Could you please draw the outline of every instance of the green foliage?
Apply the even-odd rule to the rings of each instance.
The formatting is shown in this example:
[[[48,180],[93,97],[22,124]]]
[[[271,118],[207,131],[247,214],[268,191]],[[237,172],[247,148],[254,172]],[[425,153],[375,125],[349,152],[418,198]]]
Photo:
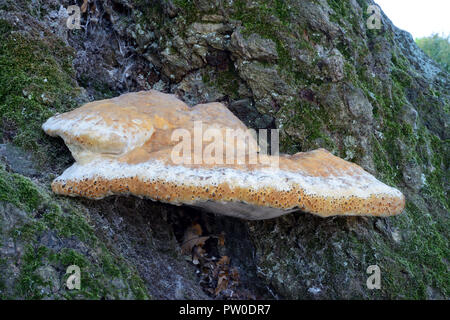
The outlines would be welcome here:
[[[446,71],[450,73],[450,36],[444,37],[439,36],[437,33],[429,37],[419,38],[415,40],[418,46],[429,56],[434,60],[443,66]]]

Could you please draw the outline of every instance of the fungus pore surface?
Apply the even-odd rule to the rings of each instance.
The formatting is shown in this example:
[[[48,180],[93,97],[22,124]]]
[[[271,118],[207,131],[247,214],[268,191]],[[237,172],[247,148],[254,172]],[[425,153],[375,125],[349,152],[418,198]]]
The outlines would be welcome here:
[[[152,90],[125,94],[112,99],[92,102],[72,111],[52,117],[43,124],[44,131],[51,136],[61,136],[70,150],[76,162],[52,183],[54,193],[71,196],[80,196],[92,199],[100,199],[110,195],[133,195],[172,204],[197,206],[216,213],[248,219],[267,219],[298,210],[312,213],[324,217],[336,215],[356,215],[389,216],[401,213],[406,200],[401,192],[381,182],[357,165],[334,156],[329,152],[323,149],[289,155],[280,155],[274,163],[276,155],[257,154],[264,161],[250,162],[250,147],[256,144],[256,139],[251,136],[239,143],[226,139],[222,141],[224,154],[227,147],[234,147],[236,154],[244,154],[246,161],[221,162],[217,149],[210,153],[206,152],[214,139],[202,136],[209,130],[226,138],[227,129],[245,133],[248,128],[221,103],[202,104],[190,107],[174,96]],[[173,159],[174,150],[178,150],[182,140],[177,131],[193,139],[183,146],[189,146],[183,155],[193,161],[200,150],[201,161],[195,161],[179,163]],[[195,144],[199,122],[201,126],[200,149]]]

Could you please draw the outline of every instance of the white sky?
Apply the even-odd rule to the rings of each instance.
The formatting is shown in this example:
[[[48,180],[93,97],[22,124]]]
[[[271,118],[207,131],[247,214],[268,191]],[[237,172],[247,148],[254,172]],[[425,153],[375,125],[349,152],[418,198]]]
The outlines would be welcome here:
[[[450,35],[450,0],[374,0],[396,26],[411,33],[414,38],[422,37],[431,35],[433,33],[437,33],[446,35]]]

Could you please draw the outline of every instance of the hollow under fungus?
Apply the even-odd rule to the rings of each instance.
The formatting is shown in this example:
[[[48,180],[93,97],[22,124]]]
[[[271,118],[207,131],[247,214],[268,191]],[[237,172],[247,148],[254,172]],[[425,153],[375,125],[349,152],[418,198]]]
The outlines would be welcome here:
[[[324,149],[290,155],[279,155],[275,167],[271,161],[276,155],[259,155],[266,160],[257,163],[217,161],[218,151],[233,146],[249,161],[251,148],[257,141],[250,136],[239,145],[223,140],[221,147],[208,154],[203,151],[212,141],[203,139],[200,143],[201,161],[195,161],[197,155],[196,142],[188,141],[186,158],[193,161],[179,163],[174,160],[174,150],[181,141],[174,138],[174,131],[196,135],[196,125],[200,122],[204,130],[214,129],[210,133],[226,136],[226,130],[244,131],[248,128],[221,103],[202,104],[190,107],[174,96],[152,90],[125,94],[115,98],[88,103],[70,112],[53,116],[43,124],[44,131],[51,136],[60,136],[70,150],[76,162],[51,183],[53,191],[58,194],[98,199],[111,195],[132,195],[177,205],[189,205],[203,208],[216,213],[248,219],[268,219],[299,210],[325,217],[334,215],[391,216],[402,212],[405,201],[401,192],[381,182],[357,165],[336,157]]]

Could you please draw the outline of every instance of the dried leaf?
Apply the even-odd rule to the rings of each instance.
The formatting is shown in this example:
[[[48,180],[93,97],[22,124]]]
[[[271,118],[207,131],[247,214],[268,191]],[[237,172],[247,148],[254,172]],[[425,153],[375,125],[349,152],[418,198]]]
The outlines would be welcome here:
[[[205,236],[201,237],[195,236],[196,237],[191,237],[184,241],[181,247],[183,253],[188,253],[192,252],[192,248],[195,246],[203,246],[207,239],[208,241],[209,237],[210,236]]]
[[[229,265],[230,259],[228,256],[222,256],[217,263],[218,266],[224,265],[222,266]]]
[[[81,12],[84,13],[86,12],[88,4],[88,0],[84,0],[84,1],[81,7]]]
[[[225,244],[225,236],[222,232],[219,236],[218,234],[218,245],[220,246],[224,246]]]
[[[224,290],[226,290],[228,286],[228,279],[226,275],[226,274],[219,276],[218,281],[218,282],[217,286],[215,290],[215,294],[216,296],[221,292]]]
[[[203,232],[201,227],[200,224],[196,223],[194,224],[190,227],[192,233],[199,236],[203,233],[201,232]]]
[[[95,2],[91,4],[91,8],[90,9],[91,13],[97,13],[98,16],[98,12],[96,7]]]
[[[235,287],[239,286],[240,282],[240,279],[238,271],[236,268],[232,268],[230,272],[230,277],[232,280],[232,286]]]
[[[200,263],[199,259],[203,257],[206,251],[201,247],[199,246],[195,246],[193,250],[192,258],[192,262],[196,265]]]
[[[201,226],[199,224],[195,224],[190,227],[186,229],[183,239],[183,242],[181,246],[182,252],[186,254],[191,253],[194,246],[203,246],[205,242],[205,241],[209,239],[209,236],[201,236],[202,232]]]

